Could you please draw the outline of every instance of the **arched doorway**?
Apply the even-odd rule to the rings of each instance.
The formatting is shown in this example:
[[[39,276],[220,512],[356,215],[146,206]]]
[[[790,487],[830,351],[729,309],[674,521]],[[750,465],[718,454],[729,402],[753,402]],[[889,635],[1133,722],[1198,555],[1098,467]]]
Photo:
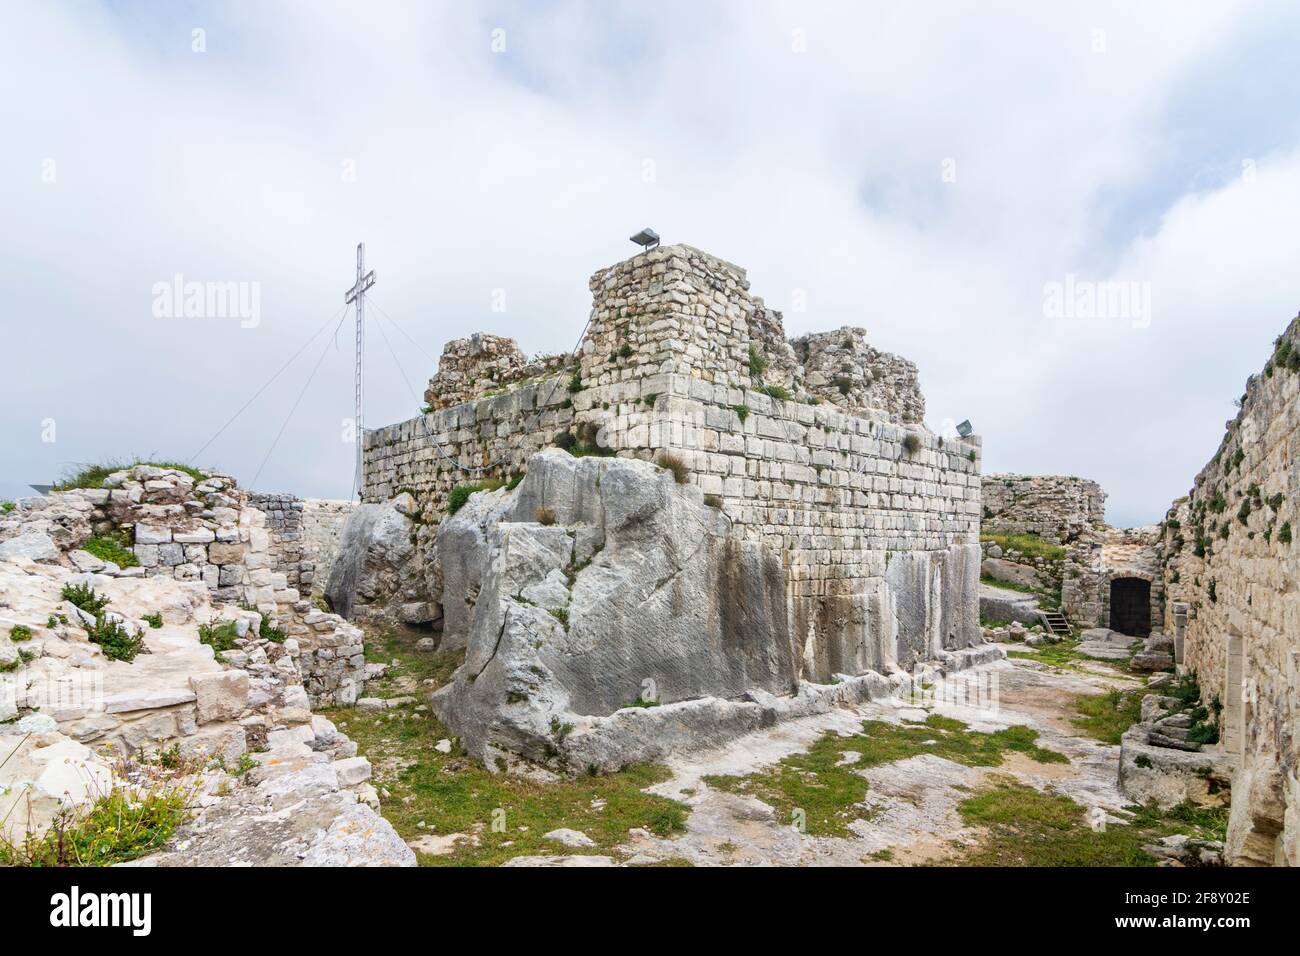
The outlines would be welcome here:
[[[1151,585],[1149,581],[1139,578],[1129,577],[1113,578],[1110,587],[1110,628],[1123,634],[1134,637],[1149,637],[1151,630]]]

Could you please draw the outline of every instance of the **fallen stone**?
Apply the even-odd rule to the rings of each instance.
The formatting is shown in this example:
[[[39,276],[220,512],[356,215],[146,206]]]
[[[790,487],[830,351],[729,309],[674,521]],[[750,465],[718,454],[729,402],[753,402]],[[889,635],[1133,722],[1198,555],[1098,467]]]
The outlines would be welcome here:
[[[23,558],[38,562],[56,562],[61,554],[52,537],[42,532],[32,531],[24,533],[4,541],[0,542],[0,560]]]
[[[245,710],[249,696],[249,674],[242,670],[229,670],[221,672],[192,676],[189,683],[195,695],[198,724],[203,724],[215,721],[235,719]]]
[[[332,766],[338,777],[340,787],[353,787],[370,779],[372,772],[371,763],[364,757],[355,757],[333,762]]]
[[[584,848],[596,845],[587,835],[579,831],[567,828],[559,828],[544,834],[544,839],[555,841],[572,848]]]

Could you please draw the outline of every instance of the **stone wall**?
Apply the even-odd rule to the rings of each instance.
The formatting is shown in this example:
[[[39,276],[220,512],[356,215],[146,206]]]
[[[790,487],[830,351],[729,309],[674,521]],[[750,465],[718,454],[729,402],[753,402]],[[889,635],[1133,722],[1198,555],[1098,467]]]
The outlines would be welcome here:
[[[366,434],[364,500],[376,502],[410,491],[426,524],[437,523],[452,488],[490,476],[502,480],[522,474],[532,453],[556,444],[576,452],[654,459],[667,452],[681,461],[689,479],[744,537],[778,549],[788,569],[791,628],[809,662],[808,677],[827,680],[839,668],[906,666],[916,653],[894,661],[891,647],[921,648],[921,655],[979,640],[976,606],[980,496],[979,439],[949,440],[899,419],[918,402],[905,396],[891,407],[843,409],[828,401],[782,399],[804,377],[779,331],[780,318],[749,293],[744,270],[684,245],[658,248],[596,273],[591,282],[595,304],[577,376],[566,370]],[[866,633],[874,644],[850,648],[840,641]]]
[[[292,588],[300,595],[302,591],[301,582],[303,502],[295,496],[286,494],[251,493],[247,498],[247,505],[265,514],[265,520],[261,524],[267,536],[266,552],[269,560],[269,570],[273,573],[283,575],[285,588]]]
[[[1220,706],[1220,747],[1240,758],[1235,778],[1227,849],[1231,863],[1300,865],[1300,590],[1300,548],[1294,539],[1300,511],[1300,319],[1287,327],[1263,372],[1249,379],[1239,415],[1229,425],[1217,454],[1197,476],[1189,497],[1174,504],[1165,523],[1165,579],[1169,595],[1166,628],[1181,641],[1183,667],[1197,675],[1204,699]]]
[[[1065,549],[1050,583],[1060,588],[1061,610],[1073,625],[1084,628],[1111,627],[1111,583],[1118,579],[1135,578],[1150,583],[1149,619],[1152,631],[1160,631],[1165,602],[1158,527],[1121,529],[1109,527],[1103,518],[1106,494],[1097,482],[1072,476],[1000,474],[983,476],[982,534],[1031,534]]]
[[[540,356],[529,362],[513,339],[476,332],[469,337],[451,341],[444,348],[436,374],[431,378],[425,395],[428,411],[443,409],[504,389],[514,384],[555,373],[573,363],[571,355]]]
[[[806,335],[791,342],[797,361],[803,366],[808,392],[846,410],[883,409],[894,421],[911,423],[924,421],[925,403],[919,385],[917,368],[913,362],[872,348],[865,340],[866,330],[856,327],[844,327],[836,331]]]
[[[1062,609],[1070,621],[1084,628],[1111,627],[1111,593],[1113,581],[1134,577],[1150,584],[1149,619],[1152,631],[1160,631],[1165,612],[1165,586],[1161,571],[1162,555],[1159,545],[1160,529],[1154,526],[1121,530],[1106,526],[1090,534],[1082,536],[1070,545],[1065,563],[1062,587]]]
[[[1054,544],[1068,544],[1105,524],[1104,509],[1106,494],[1096,482],[1071,476],[997,474],[984,476],[982,480],[983,512],[983,527],[986,531],[1017,534],[1035,534]]]
[[[384,502],[406,491],[414,495],[427,519],[433,520],[445,510],[448,495],[455,486],[494,477],[506,478],[523,470],[530,455],[553,444],[557,435],[570,429],[575,419],[568,377],[553,375],[496,395],[434,411],[401,423],[365,432],[365,483],[362,497],[365,502]]]
[[[304,499],[302,514],[302,549],[299,580],[301,589],[316,596],[322,593],[334,561],[337,556],[343,527],[348,517],[357,507],[357,502],[319,499]]]

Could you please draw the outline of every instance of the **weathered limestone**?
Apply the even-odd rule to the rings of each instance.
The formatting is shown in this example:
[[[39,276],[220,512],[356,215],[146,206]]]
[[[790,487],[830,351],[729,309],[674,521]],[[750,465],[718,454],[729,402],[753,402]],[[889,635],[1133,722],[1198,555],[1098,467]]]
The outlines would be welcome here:
[[[982,480],[983,508],[983,530],[1013,534],[1034,534],[1054,544],[1069,544],[1105,524],[1104,509],[1106,494],[1096,482],[1071,476],[997,474],[984,476]]]
[[[82,812],[111,791],[137,787],[133,769],[163,751],[194,762],[173,785],[192,790],[199,817],[177,835],[178,848],[139,865],[256,862],[332,865],[413,865],[414,858],[387,823],[359,799],[374,800],[369,766],[329,721],[312,715],[303,681],[314,681],[325,667],[299,669],[313,650],[260,636],[261,613],[212,604],[212,592],[200,582],[181,582],[169,577],[125,577],[74,571],[20,557],[0,561],[0,653],[0,665],[0,827],[11,842],[44,833],[63,810]],[[109,602],[101,615],[143,638],[145,650],[130,661],[106,659],[103,647],[88,640],[95,618],[61,598],[68,584],[88,586]],[[352,632],[346,652],[364,667],[359,633],[333,616],[317,612],[325,640],[345,627]],[[218,655],[200,640],[201,624],[234,630],[233,647]],[[233,770],[248,758],[259,766],[242,779]],[[291,765],[305,772],[270,780]]]
[[[818,697],[810,682],[829,684],[841,675],[887,674],[980,642],[964,625],[974,620],[975,547],[966,545],[940,553],[899,553],[868,592],[844,597],[841,607],[857,611],[841,619],[818,618],[806,634],[792,634],[788,571],[778,551],[744,538],[718,509],[705,504],[697,487],[677,484],[670,472],[647,462],[595,457],[577,458],[553,449],[534,456],[518,490],[479,493],[439,528],[435,560],[444,565],[444,646],[467,646],[467,658],[450,685],[434,695],[434,708],[472,754],[490,761],[504,752],[557,761],[570,770],[609,769],[662,751],[658,748],[699,746],[748,729],[759,716],[811,705]],[[639,701],[659,704],[647,718],[626,711]],[[678,728],[666,737],[665,720]]]
[[[671,685],[670,699],[706,710],[701,700],[764,693],[788,700],[802,681],[892,671],[978,644],[979,438],[944,440],[918,422],[924,408],[911,363],[874,351],[854,328],[786,343],[779,316],[751,294],[743,269],[687,246],[659,247],[600,271],[592,279],[593,313],[574,368],[560,360],[525,363],[510,342],[483,336],[450,345],[428,396],[432,412],[366,435],[366,508],[409,494],[408,523],[377,534],[377,510],[353,517],[344,548],[352,557],[334,564],[331,605],[348,613],[442,622],[442,650],[466,646],[473,662],[477,641],[525,646],[528,631],[565,632],[557,615],[581,616],[588,642],[581,666],[614,680],[612,668],[659,660]],[[609,530],[586,513],[618,514],[596,487],[564,477],[553,445],[587,457],[571,474],[626,482],[664,454],[687,482],[691,506],[663,497],[659,522],[687,521],[698,537],[665,546],[647,523],[643,578],[677,567],[664,555],[699,551],[700,579],[675,571],[673,594],[704,617],[687,618],[700,634],[734,635],[679,659],[663,647],[631,654],[611,632],[639,633],[651,625],[616,604],[582,603],[593,580],[613,586],[631,571],[604,566],[591,549]],[[555,745],[543,713],[602,715],[638,697],[637,687],[588,685],[557,662],[547,662],[565,695],[501,731],[507,748],[541,752]],[[501,611],[492,562],[507,538],[536,573],[508,597],[528,610]],[[495,728],[497,693],[523,694],[503,676],[459,691],[468,723]],[[453,519],[444,518],[452,489],[493,479],[499,484],[525,475],[517,493],[475,496]],[[850,381],[843,390],[830,372],[843,366]],[[426,570],[422,584],[406,572],[412,562]],[[613,744],[596,754],[598,764],[620,749]],[[553,482],[530,471],[540,462]],[[491,612],[497,629],[478,622]]]
[[[1300,320],[1293,320],[1278,340],[1263,373],[1249,378],[1238,416],[1229,423],[1219,451],[1196,478],[1190,496],[1173,504],[1162,530],[1167,559],[1163,577],[1169,599],[1164,622],[1184,670],[1195,673],[1205,697],[1221,706],[1218,748],[1237,763],[1226,853],[1230,863],[1300,865],[1300,628],[1300,549],[1295,540],[1300,514]]]
[[[410,494],[402,494],[386,504],[363,504],[350,514],[340,534],[339,551],[324,589],[324,595],[330,606],[344,617],[397,617],[408,623],[428,623],[435,617],[427,598],[425,579],[416,551],[418,516],[414,499]]]
[[[914,363],[871,347],[865,340],[866,330],[858,327],[843,327],[836,331],[806,335],[791,341],[796,360],[804,369],[804,381],[809,393],[847,410],[881,409],[888,413],[892,421],[903,423],[918,423],[924,420],[925,402],[919,386],[917,369]]]

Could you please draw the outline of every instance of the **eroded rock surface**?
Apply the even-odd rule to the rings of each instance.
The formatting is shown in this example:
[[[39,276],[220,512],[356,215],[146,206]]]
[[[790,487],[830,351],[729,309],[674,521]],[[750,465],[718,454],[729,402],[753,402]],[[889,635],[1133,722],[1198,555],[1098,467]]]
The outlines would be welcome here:
[[[823,619],[806,641],[793,639],[787,621],[787,575],[779,552],[733,533],[727,517],[692,486],[677,484],[668,470],[639,460],[571,456],[556,449],[535,455],[518,490],[479,493],[439,527],[435,559],[441,571],[444,618],[443,648],[467,647],[467,657],[451,683],[433,696],[434,709],[473,754],[491,763],[505,752],[559,763],[572,770],[609,769],[683,748],[713,745],[781,718],[828,708],[838,696],[865,700],[890,689],[882,673],[919,658],[944,659],[944,627],[966,617],[960,589],[936,589],[945,562],[977,559],[979,553],[898,554],[873,593],[844,604],[864,613]]]

